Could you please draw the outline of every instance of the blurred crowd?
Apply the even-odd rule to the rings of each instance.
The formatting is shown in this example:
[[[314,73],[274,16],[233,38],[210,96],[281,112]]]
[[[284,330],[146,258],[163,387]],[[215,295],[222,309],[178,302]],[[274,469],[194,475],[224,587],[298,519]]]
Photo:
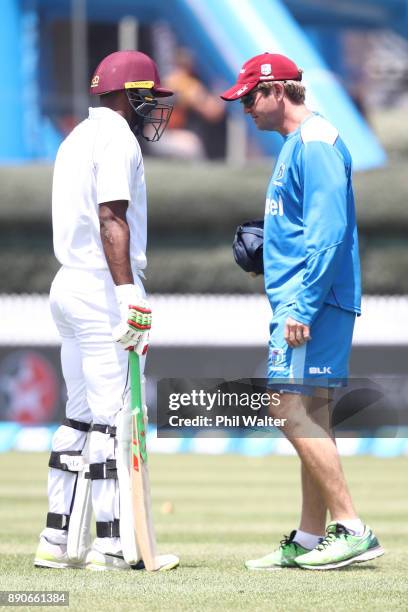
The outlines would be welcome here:
[[[144,146],[144,154],[169,158],[194,160],[221,159],[226,158],[228,129],[225,107],[218,94],[224,84],[209,82],[207,73],[202,72],[201,58],[196,56],[191,48],[181,47],[175,33],[168,24],[163,22],[146,25],[134,21],[136,34],[127,48],[136,48],[149,54],[157,60],[164,84],[175,92],[172,102],[174,107],[168,128],[160,142],[154,147]],[[348,92],[360,112],[370,121],[372,112],[378,108],[405,107],[407,102],[408,56],[408,41],[390,30],[360,31],[349,29],[335,35],[331,53],[327,44],[328,33],[321,34],[317,48],[331,69]],[[51,78],[47,90],[43,94],[42,111],[49,116],[58,130],[65,136],[81,118],[72,101],[74,97],[70,80],[65,77],[72,72],[72,58],[68,42],[70,26],[68,21],[53,23],[48,33],[53,50],[49,63]],[[90,75],[102,56],[123,47],[120,40],[120,24],[100,24],[89,21],[87,25],[87,70]],[[82,115],[87,111],[85,102]]]
[[[175,54],[173,68],[164,81],[165,86],[176,92],[173,101],[174,107],[167,130],[157,149],[159,155],[177,158],[197,160],[221,156],[223,145],[219,138],[217,143],[217,128],[222,128],[225,116],[224,105],[219,97],[208,89],[206,85],[201,80],[195,65],[192,53],[187,48],[177,48]]]

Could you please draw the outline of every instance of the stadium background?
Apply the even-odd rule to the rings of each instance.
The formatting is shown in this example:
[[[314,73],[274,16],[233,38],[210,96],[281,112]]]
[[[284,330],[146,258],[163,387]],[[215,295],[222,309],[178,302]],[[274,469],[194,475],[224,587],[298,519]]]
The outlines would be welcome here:
[[[196,73],[209,90],[216,92],[232,80],[242,59],[263,50],[270,36],[269,50],[286,51],[305,69],[310,104],[343,128],[355,162],[355,186],[363,271],[364,315],[357,323],[352,360],[352,376],[405,377],[408,363],[408,332],[403,322],[408,311],[408,252],[406,245],[408,222],[407,133],[406,124],[408,67],[408,27],[406,2],[332,2],[329,7],[323,2],[265,0],[241,4],[176,0],[170,12],[168,3],[131,0],[93,2],[84,0],[4,0],[0,42],[3,56],[9,58],[0,89],[0,203],[0,314],[2,323],[0,337],[0,449],[47,449],[54,428],[63,413],[64,389],[59,368],[58,337],[49,316],[46,295],[58,265],[52,251],[50,204],[53,159],[60,139],[88,112],[87,86],[94,67],[102,56],[119,48],[138,48],[155,56],[164,77],[171,71],[178,45],[188,45],[196,62]],[[148,370],[150,411],[154,422],[155,384],[162,377],[262,377],[264,373],[269,314],[260,279],[252,280],[233,263],[231,245],[235,226],[243,220],[262,216],[265,188],[280,141],[274,136],[256,133],[234,105],[229,105],[225,117],[215,125],[194,124],[208,149],[206,159],[198,162],[155,155],[154,147],[144,147],[149,201],[149,232],[147,286],[156,312]],[[168,324],[173,308],[182,308],[185,328],[173,335]],[[386,444],[387,453],[400,453],[408,447],[400,441]],[[245,331],[240,324],[245,310],[254,315]],[[385,452],[383,443],[373,440],[372,452]],[[272,18],[266,25],[259,22],[262,16]],[[217,324],[207,324],[211,312]],[[350,453],[359,450],[354,441]]]

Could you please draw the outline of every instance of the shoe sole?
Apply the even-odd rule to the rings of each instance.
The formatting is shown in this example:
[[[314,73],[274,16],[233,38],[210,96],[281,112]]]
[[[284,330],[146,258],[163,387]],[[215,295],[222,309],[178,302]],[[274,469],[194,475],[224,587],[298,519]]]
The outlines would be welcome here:
[[[279,571],[289,569],[299,569],[299,565],[287,566],[280,566],[260,567],[249,567],[245,564],[245,568],[250,571],[268,571],[272,572],[275,571]]]
[[[120,567],[101,565],[94,564],[90,563],[90,564],[86,565],[86,569],[92,571],[131,571],[135,568],[129,566],[125,567]],[[178,567],[180,561],[176,561],[160,567],[155,571],[169,571]],[[155,573],[154,571],[150,573]]]
[[[167,571],[175,569],[179,566],[179,560],[177,560],[159,567],[157,571]]]
[[[34,559],[34,566],[38,568],[59,569],[83,569],[85,565],[76,565],[65,563],[55,562],[50,560]]]
[[[85,568],[86,570],[95,571],[126,571],[131,569],[130,566],[122,567],[103,565],[96,564],[92,563],[88,563]]]
[[[368,550],[361,554],[339,562],[323,565],[315,566],[302,564],[298,564],[298,566],[304,569],[311,570],[327,570],[340,568],[345,567],[351,565],[355,563],[361,563],[369,561],[381,556],[385,553],[384,549],[380,546],[376,547]]]

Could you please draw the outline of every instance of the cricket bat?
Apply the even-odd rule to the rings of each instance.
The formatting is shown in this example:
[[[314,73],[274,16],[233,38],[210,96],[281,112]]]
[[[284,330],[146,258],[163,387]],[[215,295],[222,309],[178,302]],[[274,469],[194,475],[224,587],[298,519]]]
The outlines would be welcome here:
[[[160,561],[157,555],[155,534],[152,519],[152,510],[146,441],[146,435],[143,408],[142,385],[139,358],[138,354],[133,351],[129,351],[130,382],[131,390],[131,422],[132,431],[130,464],[131,476],[131,490],[133,510],[133,519],[136,539],[146,570],[153,571],[160,569]]]

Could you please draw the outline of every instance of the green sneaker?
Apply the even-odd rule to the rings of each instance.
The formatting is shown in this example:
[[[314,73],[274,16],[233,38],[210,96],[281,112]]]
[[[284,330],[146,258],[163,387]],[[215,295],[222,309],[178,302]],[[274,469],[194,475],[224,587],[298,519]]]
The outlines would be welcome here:
[[[261,558],[245,562],[246,568],[250,570],[276,570],[284,568],[293,568],[298,567],[294,559],[297,557],[311,551],[304,548],[294,541],[296,531],[292,531],[289,537],[284,536],[284,538],[280,543],[280,547],[275,551]]]
[[[339,523],[330,523],[327,528],[325,539],[311,551],[296,558],[296,564],[301,568],[315,570],[323,570],[339,568],[355,563],[359,563],[371,560],[384,554],[384,550],[380,545],[376,537],[370,528],[367,525],[362,536],[357,536],[350,534],[344,526]]]

